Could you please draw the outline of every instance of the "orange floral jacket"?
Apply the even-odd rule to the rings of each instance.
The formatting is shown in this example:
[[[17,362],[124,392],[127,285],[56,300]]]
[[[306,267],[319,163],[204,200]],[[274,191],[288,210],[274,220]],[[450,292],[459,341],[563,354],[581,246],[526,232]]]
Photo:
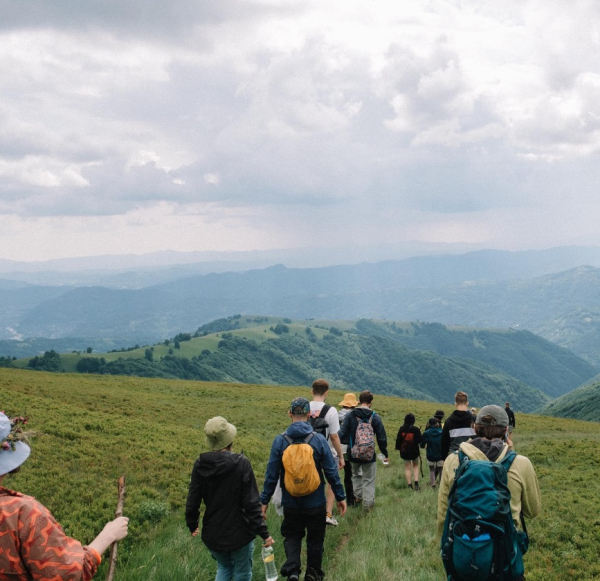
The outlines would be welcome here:
[[[88,581],[93,577],[101,561],[101,557],[94,549],[82,546],[81,543],[67,536],[48,510],[34,498],[0,487],[0,581]]]

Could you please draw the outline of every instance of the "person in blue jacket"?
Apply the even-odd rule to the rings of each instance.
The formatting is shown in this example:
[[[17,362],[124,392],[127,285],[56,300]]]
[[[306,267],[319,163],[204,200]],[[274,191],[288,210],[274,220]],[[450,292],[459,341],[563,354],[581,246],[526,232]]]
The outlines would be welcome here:
[[[329,483],[334,493],[340,515],[344,515],[346,511],[345,493],[338,472],[338,463],[334,459],[327,441],[322,435],[317,433],[307,442],[312,449],[313,460],[320,477],[320,483],[315,491],[304,496],[292,496],[285,488],[285,472],[282,459],[284,451],[290,444],[285,437],[286,435],[295,443],[304,442],[309,434],[314,433],[313,426],[309,423],[310,403],[306,398],[297,398],[292,401],[288,412],[292,422],[285,432],[275,437],[272,445],[261,495],[262,513],[266,519],[267,506],[274,493],[278,480],[281,485],[284,516],[281,531],[284,541],[286,560],[281,569],[281,575],[288,578],[288,581],[298,581],[301,570],[301,552],[302,540],[306,534],[307,562],[305,581],[321,581],[325,575],[322,569],[323,548],[326,528],[326,510],[325,477]]]
[[[422,440],[420,444],[420,448],[426,448],[426,455],[430,473],[430,485],[435,488],[443,469],[444,462],[442,458],[441,449],[442,428],[441,428],[437,417],[431,417],[422,436]]]

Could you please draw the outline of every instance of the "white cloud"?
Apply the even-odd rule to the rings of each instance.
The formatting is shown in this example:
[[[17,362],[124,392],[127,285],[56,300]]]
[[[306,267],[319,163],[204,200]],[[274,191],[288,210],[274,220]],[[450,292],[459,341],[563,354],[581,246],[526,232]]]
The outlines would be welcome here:
[[[439,225],[436,236],[454,240],[469,215],[487,225],[483,230],[472,225],[463,231],[475,241],[494,231],[491,216],[521,215],[524,207],[552,206],[558,216],[566,205],[565,190],[585,206],[598,192],[594,171],[600,148],[600,8],[586,0],[574,0],[567,9],[559,0],[512,0],[501,5],[450,0],[420,2],[321,0],[199,3],[191,0],[165,4],[156,0],[126,0],[89,4],[36,0],[29,16],[12,1],[0,26],[0,211],[23,217],[40,216],[59,231],[72,215],[110,219],[167,209],[185,215],[198,205],[211,208],[211,220],[227,222],[235,211],[238,228],[281,246],[313,235],[295,217],[319,221],[311,213],[335,222],[338,243],[358,228],[374,238],[385,236],[380,223],[406,228],[393,236],[404,238],[409,231],[427,237]],[[144,223],[120,222],[151,246],[151,236],[139,235]],[[526,228],[521,242],[535,236]],[[522,220],[507,220],[518,230]],[[275,219],[287,226],[278,230]]]

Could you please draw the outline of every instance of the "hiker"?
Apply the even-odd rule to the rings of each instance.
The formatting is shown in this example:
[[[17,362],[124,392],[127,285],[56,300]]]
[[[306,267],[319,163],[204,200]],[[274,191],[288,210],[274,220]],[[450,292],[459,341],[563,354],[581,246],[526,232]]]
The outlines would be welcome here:
[[[352,466],[348,459],[347,448],[348,448],[347,444],[341,444],[342,451],[344,459],[344,486],[346,494],[347,506],[355,506],[355,501],[352,482]],[[338,412],[338,417],[340,425],[341,426],[347,414],[359,404],[354,393],[346,393],[343,400],[343,401],[338,404],[343,408]]]
[[[445,412],[442,410],[437,410],[434,415],[433,417],[435,417],[438,421],[440,425],[440,426],[442,429],[444,424],[444,420]]]
[[[456,409],[448,418],[444,424],[442,431],[441,447],[442,459],[445,460],[449,453],[457,451],[461,443],[467,441],[473,437],[475,433],[473,426],[474,419],[471,412],[468,407],[468,397],[466,393],[462,391],[458,391],[455,395],[455,405]]]
[[[186,506],[186,523],[193,537],[199,535],[199,510],[203,500],[205,505],[201,536],[212,557],[217,563],[216,581],[249,581],[252,577],[252,563],[255,536],[260,536],[264,541],[264,546],[271,546],[274,542],[263,519],[257,484],[250,461],[243,454],[231,452],[237,432],[236,427],[220,416],[209,419],[205,424],[204,431],[210,451],[200,454],[193,467]]]
[[[326,526],[326,500],[323,473],[332,488],[341,517],[347,512],[344,490],[339,477],[337,464],[324,437],[314,431],[309,421],[310,403],[306,398],[299,397],[292,401],[288,413],[292,423],[283,434],[276,436],[272,445],[261,496],[263,519],[278,482],[281,483],[284,516],[281,531],[284,541],[286,560],[281,569],[281,575],[292,581],[298,581],[301,570],[301,552],[302,540],[306,534],[307,562],[305,581],[321,581],[324,577],[322,566],[323,548]]]
[[[315,421],[318,417],[326,423],[325,427],[324,434],[329,444],[332,455],[338,464],[340,469],[344,468],[345,463],[338,433],[340,429],[340,424],[337,410],[333,407],[325,403],[329,388],[328,382],[324,379],[316,379],[311,386],[313,399],[310,403],[310,408],[311,422],[317,431],[322,431],[315,427]],[[337,520],[333,515],[333,507],[335,503],[335,496],[329,484],[326,484],[326,496],[327,500],[326,511],[326,525],[335,526],[339,524]]]
[[[506,402],[505,405],[505,412],[506,412],[509,419],[509,426],[508,431],[510,436],[516,426],[516,420],[515,415],[513,411],[510,407],[510,402]]]
[[[442,431],[438,420],[435,416],[430,418],[421,439],[420,448],[426,448],[426,456],[429,468],[430,478],[430,484],[432,488],[435,488],[441,474],[444,463],[441,457],[441,437]]]
[[[346,416],[340,432],[340,438],[343,444],[348,444],[348,458],[352,465],[352,481],[356,505],[362,504],[364,510],[369,511],[373,509],[375,498],[376,457],[375,450],[375,438],[381,453],[385,456],[384,461],[388,462],[387,438],[384,426],[380,416],[371,410],[373,395],[370,391],[366,390],[359,394],[359,406],[349,412]]]
[[[509,424],[508,416],[502,407],[495,405],[481,407],[475,422],[476,437],[468,442],[461,443],[458,452],[449,455],[443,468],[438,499],[438,511],[437,516],[438,534],[442,539],[442,557],[448,573],[448,579],[459,580],[462,562],[470,572],[474,562],[481,570],[488,571],[493,561],[495,572],[505,572],[492,578],[512,581],[524,579],[522,555],[527,549],[528,541],[523,517],[533,518],[539,514],[541,507],[540,490],[534,469],[529,459],[512,451],[506,442]],[[495,523],[495,528],[486,525],[491,521]],[[489,559],[482,559],[487,554]]]
[[[416,419],[414,414],[409,413],[405,416],[404,423],[399,430],[397,436],[395,449],[399,450],[401,459],[405,462],[405,475],[409,489],[420,490],[419,481],[419,468],[420,452],[419,445],[422,439],[421,430],[414,425]]]
[[[3,487],[5,479],[16,473],[29,456],[31,451],[28,438],[35,434],[24,432],[27,418],[22,417],[10,418],[0,411],[0,579],[8,579],[16,581],[87,581],[93,578],[101,561],[101,556],[111,544],[124,538],[128,531],[128,517],[119,517],[107,523],[99,535],[88,546],[82,546],[80,542],[67,536],[46,507],[32,497]]]

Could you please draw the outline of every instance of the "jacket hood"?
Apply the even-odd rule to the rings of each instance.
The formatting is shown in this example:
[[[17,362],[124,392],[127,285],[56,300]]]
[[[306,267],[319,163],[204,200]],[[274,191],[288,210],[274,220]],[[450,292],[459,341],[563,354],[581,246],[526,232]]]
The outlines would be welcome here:
[[[488,460],[494,462],[501,461],[506,455],[509,449],[508,445],[501,440],[500,439],[488,440],[484,438],[476,438],[468,442],[463,442],[460,446],[460,450],[464,453],[472,460]]]
[[[242,455],[228,452],[222,452],[208,452],[200,455],[198,462],[200,474],[204,477],[212,477],[226,474],[232,471],[237,465],[243,457]]]
[[[431,428],[427,428],[424,433],[428,433],[433,435],[437,435],[442,433],[442,428],[438,427],[429,427]]]
[[[296,439],[300,438],[305,437],[310,433],[314,431],[312,425],[308,422],[292,422],[286,430],[286,434],[291,438]]]
[[[369,419],[370,416],[374,413],[371,409],[363,407],[357,407],[353,412],[357,418],[362,419]]]
[[[467,410],[456,410],[448,417],[455,419],[459,421],[463,421],[468,420],[468,419],[473,417],[473,415],[471,411]]]

